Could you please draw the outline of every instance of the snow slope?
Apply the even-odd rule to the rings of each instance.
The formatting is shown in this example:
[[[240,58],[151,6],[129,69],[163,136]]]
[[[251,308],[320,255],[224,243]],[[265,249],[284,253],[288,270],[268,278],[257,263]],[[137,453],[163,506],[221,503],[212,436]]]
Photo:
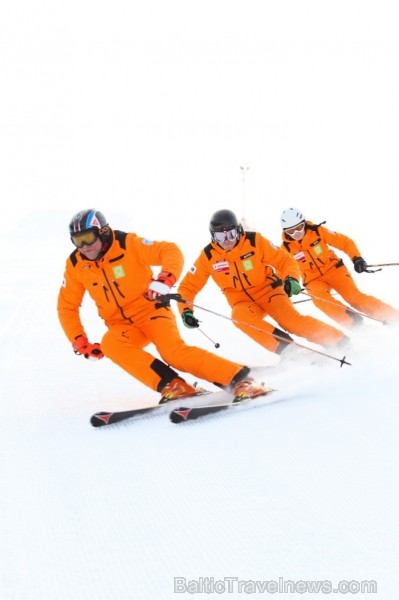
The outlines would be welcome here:
[[[279,390],[276,394],[282,401],[268,406],[242,407],[177,427],[162,415],[94,430],[89,424],[90,415],[99,410],[128,408],[158,397],[106,360],[94,364],[74,355],[58,324],[55,305],[69,244],[56,240],[56,221],[46,235],[29,237],[30,227],[8,238],[8,258],[1,257],[0,338],[2,431],[0,445],[0,596],[2,600],[167,600],[180,597],[263,598],[274,592],[255,591],[251,582],[323,581],[337,589],[340,581],[350,581],[353,596],[362,581],[376,581],[377,592],[356,593],[356,597],[390,600],[397,596],[397,565],[399,556],[398,485],[398,330],[371,322],[353,341],[353,350],[347,355],[353,366],[342,367],[330,359],[322,366],[310,365],[306,355],[301,363],[270,369],[266,382]],[[220,354],[254,365],[277,362],[222,318],[198,311],[204,331],[220,342]],[[398,290],[391,287],[387,270],[372,276],[357,276],[360,285],[394,304]],[[228,316],[225,302],[211,287],[202,293],[201,304]],[[81,309],[93,340],[100,339],[102,329],[91,304]],[[210,342],[197,331],[182,331],[186,341],[212,350]],[[295,597],[286,590],[275,594],[280,597]],[[313,598],[319,594],[305,592],[302,598]],[[313,311],[307,302],[299,310]]]

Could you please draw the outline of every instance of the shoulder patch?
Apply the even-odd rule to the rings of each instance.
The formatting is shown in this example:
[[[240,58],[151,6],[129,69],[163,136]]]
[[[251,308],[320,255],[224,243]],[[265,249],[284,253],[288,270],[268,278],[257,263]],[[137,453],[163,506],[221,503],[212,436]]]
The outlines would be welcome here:
[[[153,245],[155,241],[145,238],[141,240],[144,245]]]

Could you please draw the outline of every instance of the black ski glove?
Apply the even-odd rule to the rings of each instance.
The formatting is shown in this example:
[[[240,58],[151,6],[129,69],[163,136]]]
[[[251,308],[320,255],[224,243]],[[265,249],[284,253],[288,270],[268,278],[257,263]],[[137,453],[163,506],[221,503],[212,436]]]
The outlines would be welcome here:
[[[181,316],[184,324],[187,328],[191,329],[200,327],[199,326],[199,322],[197,318],[195,317],[190,309],[186,308],[183,312]]]
[[[367,270],[367,264],[365,260],[361,257],[355,257],[353,260],[354,268],[357,273],[361,273]]]

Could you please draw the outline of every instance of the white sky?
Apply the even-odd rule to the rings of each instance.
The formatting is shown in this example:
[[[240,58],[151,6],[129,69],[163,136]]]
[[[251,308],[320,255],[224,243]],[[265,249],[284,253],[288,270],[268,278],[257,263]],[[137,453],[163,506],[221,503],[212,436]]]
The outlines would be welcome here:
[[[95,205],[106,213],[121,212],[127,217],[112,225],[167,239],[169,221],[186,230],[197,227],[207,241],[207,225],[212,211],[226,207],[247,215],[269,238],[279,239],[279,213],[289,205],[299,206],[312,221],[326,220],[336,230],[354,220],[350,232],[360,244],[368,243],[370,230],[376,225],[375,210],[378,206],[382,248],[378,246],[373,260],[387,260],[394,246],[382,237],[385,222],[398,222],[398,188],[399,90],[398,73],[399,44],[396,2],[347,1],[247,1],[130,1],[96,2],[89,0],[67,2],[20,0],[0,7],[1,89],[0,102],[0,195],[9,226],[19,222],[22,216],[38,209],[66,209],[68,217],[83,207]],[[241,166],[249,167],[243,184]]]

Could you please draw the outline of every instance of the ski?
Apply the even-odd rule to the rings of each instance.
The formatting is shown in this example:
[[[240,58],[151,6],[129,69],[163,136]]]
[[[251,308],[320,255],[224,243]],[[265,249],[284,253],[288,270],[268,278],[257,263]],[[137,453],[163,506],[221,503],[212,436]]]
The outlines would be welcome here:
[[[230,400],[222,403],[212,404],[213,403],[200,406],[186,407],[182,406],[177,409],[172,410],[168,417],[172,423],[176,424],[192,420],[229,409],[235,406],[245,405],[269,395],[276,390],[272,388],[265,388],[265,392],[254,397],[249,398],[231,397]]]
[[[176,403],[206,395],[213,394],[213,392],[199,387],[197,393],[194,394],[185,398],[181,398],[173,400],[162,400],[158,403],[143,407],[121,411],[103,411],[93,414],[90,419],[90,422],[93,427],[101,427],[113,424],[118,422],[148,414],[152,412],[158,411],[163,408],[165,409],[167,405],[176,405]]]
[[[120,422],[128,419],[132,419],[146,416],[153,412],[157,411],[161,414],[168,411],[170,406],[176,406],[180,403],[189,401],[188,408],[192,405],[199,408],[198,402],[200,397],[205,395],[207,399],[206,405],[221,405],[233,397],[226,390],[215,391],[207,390],[199,386],[196,393],[190,396],[173,400],[166,401],[162,399],[159,403],[139,407],[132,409],[120,411],[103,411],[93,414],[90,419],[91,425],[96,428],[105,426]],[[269,371],[270,367],[251,367],[251,371],[257,379],[262,377],[265,371]]]

